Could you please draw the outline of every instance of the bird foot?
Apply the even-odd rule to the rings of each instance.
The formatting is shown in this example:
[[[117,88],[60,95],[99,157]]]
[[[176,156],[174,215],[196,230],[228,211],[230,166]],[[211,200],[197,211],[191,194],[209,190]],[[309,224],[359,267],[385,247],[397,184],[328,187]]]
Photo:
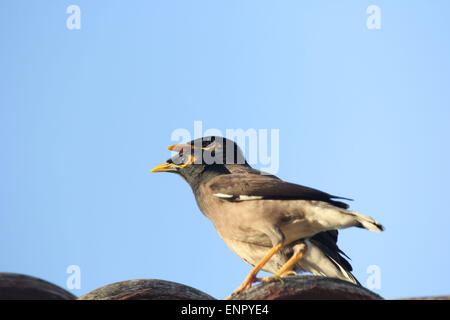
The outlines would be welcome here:
[[[240,293],[245,290],[249,289],[256,280],[257,282],[256,273],[250,273],[244,282],[229,296],[224,299],[227,300],[231,300],[232,298]]]
[[[287,271],[281,275],[281,277],[296,276],[297,276],[297,272],[293,270],[288,270],[290,271]]]
[[[289,271],[287,271],[281,275],[275,274],[274,275],[262,278],[257,278],[256,281],[259,281],[265,283],[270,283],[276,281],[281,281],[283,284],[283,278],[290,276],[294,276],[298,274],[295,271],[291,270]]]
[[[231,299],[236,295],[247,289],[251,288],[252,284],[256,281],[256,277],[259,271],[262,269],[269,259],[281,249],[284,243],[285,242],[281,241],[270,249],[269,251],[259,263],[257,263],[248,275],[242,284],[234,291],[232,295],[228,296],[225,300],[229,300]]]
[[[273,276],[270,276],[258,279],[260,282],[265,283],[269,283],[277,281],[279,281],[283,283],[284,282],[281,276],[275,275],[271,275]]]

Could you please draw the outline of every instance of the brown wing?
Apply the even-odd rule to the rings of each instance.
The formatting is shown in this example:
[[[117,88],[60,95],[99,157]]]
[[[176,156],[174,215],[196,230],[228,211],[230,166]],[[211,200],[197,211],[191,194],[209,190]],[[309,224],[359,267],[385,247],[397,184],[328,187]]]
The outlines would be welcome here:
[[[231,174],[221,175],[211,180],[209,186],[213,194],[225,200],[232,201],[238,201],[264,199],[309,200],[314,200],[327,202],[336,206],[343,208],[348,208],[347,204],[337,201],[332,199],[339,199],[352,200],[336,196],[311,188],[291,183],[285,182],[274,177],[261,175],[235,173],[237,174]]]

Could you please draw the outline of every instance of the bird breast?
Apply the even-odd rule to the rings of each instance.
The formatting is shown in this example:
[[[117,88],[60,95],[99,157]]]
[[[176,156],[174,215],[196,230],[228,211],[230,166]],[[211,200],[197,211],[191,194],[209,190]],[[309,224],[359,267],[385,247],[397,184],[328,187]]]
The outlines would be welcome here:
[[[218,233],[224,238],[232,240],[255,244],[270,248],[273,245],[269,239],[267,230],[275,226],[281,230],[285,236],[286,244],[310,235],[309,224],[305,219],[305,213],[302,208],[305,207],[298,203],[305,200],[294,200],[290,201],[282,200],[265,200],[231,201],[221,199],[209,193],[212,193],[208,188],[200,187],[196,195],[197,203],[200,209],[213,223]]]

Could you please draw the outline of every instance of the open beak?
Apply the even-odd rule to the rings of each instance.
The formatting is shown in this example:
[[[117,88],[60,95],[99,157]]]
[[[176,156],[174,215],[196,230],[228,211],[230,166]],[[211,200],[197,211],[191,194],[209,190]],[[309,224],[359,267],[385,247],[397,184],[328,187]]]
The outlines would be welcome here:
[[[164,163],[163,163],[153,168],[150,172],[170,172],[177,171],[179,166],[176,165],[172,163],[166,163],[168,162]]]
[[[159,165],[153,168],[150,172],[176,172],[188,166],[193,163],[194,163],[196,158],[192,155],[189,155],[188,159],[189,160],[182,164],[178,164],[166,162]]]
[[[192,155],[188,154],[188,161],[182,164],[176,164],[171,161],[170,162],[172,163],[166,162],[161,164],[157,166],[150,170],[150,172],[176,172],[195,162],[196,158]],[[169,150],[178,152],[182,150],[189,149],[194,149],[195,147],[189,144],[176,144],[168,147]]]

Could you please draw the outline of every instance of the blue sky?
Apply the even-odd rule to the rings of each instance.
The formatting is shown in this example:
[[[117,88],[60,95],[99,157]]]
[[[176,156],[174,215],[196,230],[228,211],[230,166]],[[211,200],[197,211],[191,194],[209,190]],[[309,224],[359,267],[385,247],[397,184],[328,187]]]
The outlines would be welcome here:
[[[450,176],[448,138],[450,134],[450,33],[448,1],[272,1],[22,1],[10,1],[0,3],[0,149],[0,270],[33,275],[66,287],[68,265],[79,265],[81,272],[81,289],[70,290],[78,296],[109,283],[138,278],[166,279],[189,285],[222,299],[238,286],[251,268],[231,252],[197,208],[189,186],[174,174],[150,174],[148,170],[170,157],[171,134],[180,127],[193,132],[195,120],[202,121],[203,129],[278,129],[280,134],[279,178],[355,199],[351,208],[378,219],[387,229],[381,235],[356,228],[341,231],[339,245],[351,258],[356,277],[365,285],[368,267],[376,264],[381,272],[381,289],[375,291],[387,298],[450,294],[449,219],[447,204]],[[74,4],[81,8],[81,30],[68,30],[66,7]],[[381,10],[381,30],[368,30],[366,7],[376,4]]]

